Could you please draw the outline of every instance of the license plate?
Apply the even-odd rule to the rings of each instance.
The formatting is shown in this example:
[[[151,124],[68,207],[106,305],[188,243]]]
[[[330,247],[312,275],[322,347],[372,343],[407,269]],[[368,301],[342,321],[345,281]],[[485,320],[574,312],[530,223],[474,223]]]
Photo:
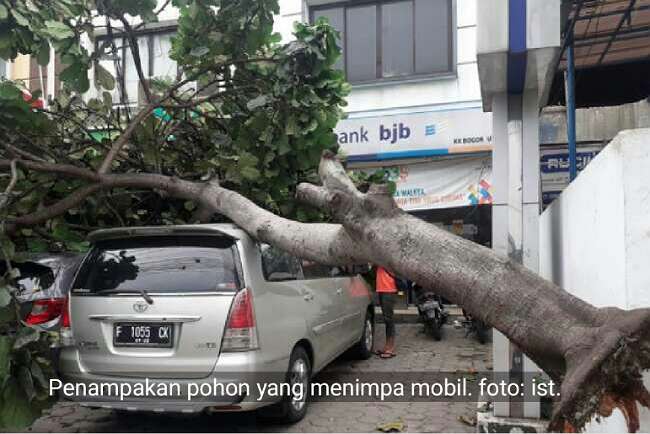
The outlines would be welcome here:
[[[438,303],[434,301],[428,301],[423,304],[423,308],[426,309],[435,309],[439,307]]]
[[[172,347],[173,339],[173,324],[167,323],[118,323],[114,324],[113,337],[114,346],[131,346],[154,347],[163,347],[167,348]]]

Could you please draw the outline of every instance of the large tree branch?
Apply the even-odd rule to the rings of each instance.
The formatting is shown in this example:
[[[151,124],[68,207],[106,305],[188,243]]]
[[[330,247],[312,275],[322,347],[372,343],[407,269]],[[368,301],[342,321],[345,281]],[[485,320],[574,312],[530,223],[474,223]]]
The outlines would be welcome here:
[[[123,26],[128,40],[129,40],[129,46],[133,59],[137,74],[145,96],[147,103],[151,103],[152,101],[150,88],[143,71],[140,53],[137,39],[131,26],[125,16],[121,15],[119,19]]]
[[[77,206],[94,193],[102,189],[102,184],[91,184],[80,188],[69,194],[63,199],[53,204],[51,204],[33,213],[13,219],[8,219],[8,230],[16,226],[34,226],[45,222],[50,219],[60,215]]]
[[[15,160],[10,161],[10,180],[6,187],[4,192],[0,197],[0,212],[4,211],[4,209],[9,202],[10,201],[11,193],[15,187],[18,179],[17,165]]]
[[[46,162],[46,160],[31,153],[27,151],[21,149],[11,144],[7,143],[4,145],[8,152],[12,154],[18,158],[23,157],[21,158],[26,158],[35,161]]]
[[[16,160],[17,164],[29,170],[40,172],[49,173],[62,176],[82,179],[95,182],[99,181],[100,175],[90,170],[72,165],[35,161],[23,160]],[[11,164],[11,160],[0,160],[0,168],[9,168]]]
[[[195,200],[200,206],[226,216],[257,240],[272,244],[300,257],[334,265],[369,262],[381,265],[455,302],[506,335],[555,381],[562,383],[561,396],[556,406],[551,428],[580,427],[595,413],[603,410],[599,403],[612,402],[631,414],[630,428],[635,428],[635,401],[650,406],[650,396],[640,381],[642,370],[650,367],[650,309],[628,311],[612,308],[596,308],[507,258],[496,255],[494,251],[458,237],[405,213],[397,207],[385,188],[373,186],[365,195],[356,189],[340,163],[331,155],[326,155],[319,166],[323,187],[306,184],[299,185],[298,197],[322,208],[329,209],[340,224],[318,223],[302,223],[283,218],[259,207],[245,197],[216,183],[193,182],[158,174],[101,174],[69,166],[26,161],[18,161],[20,167],[84,179],[92,183],[64,202],[48,207],[60,213],[97,189],[138,188],[163,191],[171,197]],[[31,217],[23,216],[17,222],[36,224],[47,216],[42,213]],[[9,167],[11,162],[0,159],[0,167]]]
[[[34,226],[60,215],[69,209],[78,205],[95,192],[117,188],[142,188],[164,192],[168,195],[176,198],[196,201],[203,207],[230,218],[255,238],[280,247],[298,256],[335,265],[340,264],[360,263],[364,261],[365,254],[348,235],[346,230],[340,225],[323,223],[302,223],[283,218],[261,208],[240,194],[222,187],[215,183],[199,183],[157,174],[100,174],[73,166],[20,161],[20,165],[32,170],[87,180],[93,183],[79,189],[60,201],[34,213],[18,217],[8,223],[14,226]],[[11,163],[0,159],[0,167],[5,167]],[[283,231],[276,231],[277,227],[282,227]]]
[[[110,172],[112,164],[115,158],[121,150],[128,142],[135,131],[146,118],[152,113],[156,106],[155,104],[149,103],[141,109],[131,121],[130,121],[125,130],[115,141],[107,153],[98,170],[98,174],[105,174]]]

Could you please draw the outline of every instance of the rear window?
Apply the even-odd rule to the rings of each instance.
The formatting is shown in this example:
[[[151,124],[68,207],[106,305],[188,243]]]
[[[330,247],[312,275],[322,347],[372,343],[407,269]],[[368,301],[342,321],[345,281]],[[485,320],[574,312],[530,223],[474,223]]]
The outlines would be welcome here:
[[[35,291],[45,290],[49,288],[54,284],[55,278],[54,271],[49,267],[33,262],[24,262],[20,263],[12,263],[12,267],[18,269],[21,275],[13,282],[16,286],[18,294]],[[0,264],[0,275],[4,275],[6,272],[6,264],[3,260]]]
[[[107,290],[118,290],[126,292],[136,292],[142,290],[150,292],[187,292],[236,291],[240,286],[236,263],[237,257],[236,248],[232,239],[214,236],[170,236],[164,237],[133,238],[120,240],[110,240],[98,242],[84,262],[73,287],[82,290],[74,292],[94,293]]]

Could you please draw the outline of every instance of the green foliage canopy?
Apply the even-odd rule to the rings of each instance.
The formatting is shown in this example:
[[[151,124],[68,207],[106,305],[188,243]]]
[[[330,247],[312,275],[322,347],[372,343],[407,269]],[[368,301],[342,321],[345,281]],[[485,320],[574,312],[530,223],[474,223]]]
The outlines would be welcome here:
[[[295,23],[295,40],[284,44],[273,30],[273,16],[279,12],[277,0],[173,0],[163,3],[179,9],[178,27],[169,56],[179,65],[177,77],[149,77],[141,73],[140,87],[146,98],[137,105],[128,103],[120,74],[114,76],[98,61],[117,54],[123,41],[138,60],[137,37],[159,18],[156,0],[0,0],[0,57],[10,61],[20,54],[34,55],[40,65],[48,64],[52,47],[63,66],[60,76],[62,87],[45,108],[35,108],[33,102],[41,96],[39,91],[27,98],[21,83],[0,81],[0,153],[6,169],[13,160],[15,170],[0,173],[2,240],[3,258],[10,259],[16,251],[36,252],[61,250],[84,251],[86,232],[100,227],[154,224],[177,224],[207,219],[193,201],[173,200],[160,191],[129,189],[99,190],[87,182],[58,172],[29,170],[24,162],[56,164],[102,172],[106,167],[114,173],[156,173],[188,180],[220,183],[247,196],[257,204],[282,215],[304,221],[322,217],[317,212],[294,204],[294,188],[299,182],[316,180],[315,168],[324,149],[336,151],[336,140],[332,130],[341,116],[349,88],[341,71],[333,69],[339,54],[337,34],[324,20],[311,25]],[[45,353],[48,338],[19,322],[11,270],[0,283],[0,427],[16,429],[27,425],[49,401],[41,384],[50,374]],[[113,148],[117,150],[114,158],[107,158]]]

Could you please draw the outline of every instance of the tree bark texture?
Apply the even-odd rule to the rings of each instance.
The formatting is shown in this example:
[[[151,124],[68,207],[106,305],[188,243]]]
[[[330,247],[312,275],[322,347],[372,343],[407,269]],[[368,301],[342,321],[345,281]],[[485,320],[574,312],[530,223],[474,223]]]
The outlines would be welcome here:
[[[215,183],[199,183],[153,174],[106,174],[33,162],[17,162],[30,170],[53,172],[90,181],[70,202],[75,203],[98,190],[114,188],[147,188],[162,191],[171,196],[197,201],[204,215],[207,210],[225,215],[256,239],[274,245],[300,257],[333,265],[368,262],[382,266],[451,300],[504,334],[555,381],[561,384],[561,395],[556,403],[549,429],[570,431],[581,428],[595,414],[608,415],[616,407],[626,415],[630,432],[638,429],[638,402],[646,407],[650,405],[650,395],[640,380],[642,371],[650,367],[650,308],[625,311],[615,308],[597,308],[573,296],[563,289],[489,249],[449,233],[400,210],[384,186],[373,185],[366,194],[357,190],[340,163],[333,155],[324,154],[319,169],[322,185],[300,184],[296,194],[299,200],[329,212],[337,223],[301,223],[280,217],[259,207],[244,197]],[[14,227],[38,224],[68,204],[54,204],[45,215],[23,216],[7,224]],[[0,167],[9,167],[10,161],[0,161]]]

